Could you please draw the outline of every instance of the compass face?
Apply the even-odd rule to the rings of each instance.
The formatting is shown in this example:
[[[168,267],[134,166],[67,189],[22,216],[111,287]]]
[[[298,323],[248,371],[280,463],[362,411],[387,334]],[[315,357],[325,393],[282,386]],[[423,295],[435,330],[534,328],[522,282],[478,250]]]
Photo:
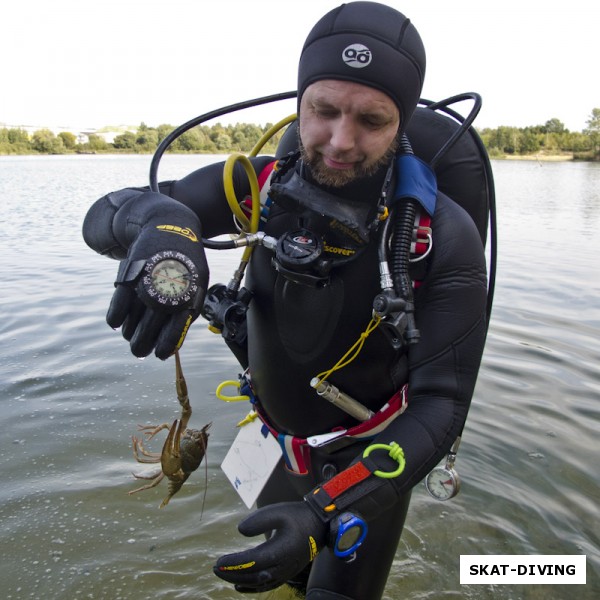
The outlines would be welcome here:
[[[190,274],[188,268],[182,263],[177,260],[169,259],[161,261],[155,265],[150,275],[154,289],[161,295],[172,299],[182,297],[188,290],[190,286]]]
[[[444,501],[456,496],[460,488],[460,481],[458,475],[454,469],[450,469],[446,467],[437,467],[428,474],[425,480],[425,486],[430,495],[437,500]]]
[[[138,286],[138,292],[143,301],[150,306],[168,310],[175,311],[191,305],[199,289],[198,284],[199,276],[198,271],[193,262],[186,256],[179,252],[171,251],[163,251],[156,254],[149,259],[144,267],[144,274]]]

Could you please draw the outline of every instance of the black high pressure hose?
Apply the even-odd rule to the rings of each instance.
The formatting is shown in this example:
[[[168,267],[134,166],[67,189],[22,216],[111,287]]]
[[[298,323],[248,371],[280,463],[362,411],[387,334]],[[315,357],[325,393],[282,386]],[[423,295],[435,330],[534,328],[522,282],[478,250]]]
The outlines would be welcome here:
[[[184,133],[194,127],[202,124],[209,120],[234,112],[262,105],[296,97],[297,91],[289,91],[240,102],[235,104],[211,111],[190,120],[179,126],[167,135],[161,142],[157,148],[152,159],[150,167],[149,179],[150,189],[155,192],[159,192],[158,175],[158,167],[163,155],[171,144]],[[237,247],[235,243],[231,241],[217,241],[205,238],[201,238],[205,248],[216,249],[220,250],[225,249],[232,249]]]

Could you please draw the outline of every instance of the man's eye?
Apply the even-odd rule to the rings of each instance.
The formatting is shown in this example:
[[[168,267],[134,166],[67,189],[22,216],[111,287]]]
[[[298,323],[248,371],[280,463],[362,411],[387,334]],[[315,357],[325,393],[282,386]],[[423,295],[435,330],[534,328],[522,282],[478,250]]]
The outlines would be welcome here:
[[[386,123],[380,119],[376,118],[365,117],[362,122],[368,127],[372,129],[378,129],[383,127],[387,124]]]
[[[322,108],[317,108],[316,107],[315,112],[319,117],[326,118],[334,118],[336,117],[338,113],[334,109]]]

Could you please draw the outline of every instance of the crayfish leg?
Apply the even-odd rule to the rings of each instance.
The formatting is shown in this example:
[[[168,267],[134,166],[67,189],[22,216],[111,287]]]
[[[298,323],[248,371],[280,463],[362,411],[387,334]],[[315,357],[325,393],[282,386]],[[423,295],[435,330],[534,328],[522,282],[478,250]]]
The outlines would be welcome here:
[[[132,445],[134,457],[137,462],[145,464],[151,464],[156,463],[160,461],[160,454],[156,452],[152,452],[147,450],[140,439],[132,435]]]
[[[151,489],[157,486],[161,482],[165,475],[161,472],[152,482],[135,489],[128,492],[128,496],[145,490]],[[134,477],[144,479],[144,477],[140,477],[134,474]]]

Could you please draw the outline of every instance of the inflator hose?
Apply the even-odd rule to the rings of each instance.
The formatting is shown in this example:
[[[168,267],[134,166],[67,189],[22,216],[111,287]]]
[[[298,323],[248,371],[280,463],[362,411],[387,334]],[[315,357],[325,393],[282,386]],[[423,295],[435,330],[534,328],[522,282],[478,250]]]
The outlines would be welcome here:
[[[395,293],[406,302],[405,312],[407,319],[406,339],[408,343],[416,343],[419,336],[414,317],[414,305],[412,280],[409,274],[410,252],[416,215],[419,204],[418,199],[406,198],[399,203],[394,212],[391,251],[391,271]],[[405,133],[400,140],[400,151],[405,154],[415,154]]]
[[[393,242],[391,248],[391,268],[393,276],[395,292],[401,297],[407,301],[412,301],[412,283],[408,271],[411,244],[416,213],[418,202],[412,199],[405,199],[397,209],[393,225]]]
[[[405,301],[404,311],[407,319],[406,340],[409,344],[416,343],[419,337],[414,316],[414,305],[412,281],[409,272],[410,251],[414,225],[418,202],[412,199],[405,199],[397,209],[393,225],[393,238],[391,246],[391,270],[394,290],[398,297]]]

